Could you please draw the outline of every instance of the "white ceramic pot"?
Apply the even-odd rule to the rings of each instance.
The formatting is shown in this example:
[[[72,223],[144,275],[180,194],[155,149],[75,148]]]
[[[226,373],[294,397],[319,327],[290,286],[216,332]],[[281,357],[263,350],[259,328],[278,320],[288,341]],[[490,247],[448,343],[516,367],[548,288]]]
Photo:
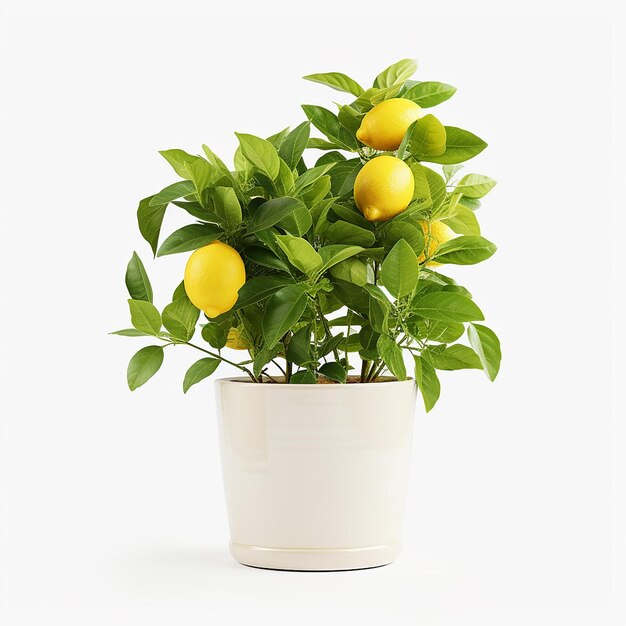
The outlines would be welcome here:
[[[300,570],[347,570],[385,565],[395,560],[400,552],[406,489],[409,469],[416,390],[413,380],[346,385],[332,384],[309,385],[255,384],[242,379],[222,379],[216,381],[223,474],[231,535],[230,550],[235,559],[246,565],[275,569]]]

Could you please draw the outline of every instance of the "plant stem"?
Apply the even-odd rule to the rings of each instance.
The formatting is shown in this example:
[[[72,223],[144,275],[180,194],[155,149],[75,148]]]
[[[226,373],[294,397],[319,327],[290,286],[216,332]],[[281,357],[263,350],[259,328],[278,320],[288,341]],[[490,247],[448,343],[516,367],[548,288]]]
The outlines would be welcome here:
[[[366,382],[367,376],[367,372],[369,365],[369,361],[363,359],[362,362],[360,378],[360,382],[362,383]]]
[[[205,349],[189,342],[184,342],[184,344],[194,348],[207,354],[214,358],[218,359],[239,369],[244,372],[250,377],[253,382],[258,382],[258,381],[252,372],[247,368],[239,363],[234,362],[227,359],[220,355]]]
[[[292,375],[292,362],[287,360],[286,359],[285,374],[285,383],[289,383]]]

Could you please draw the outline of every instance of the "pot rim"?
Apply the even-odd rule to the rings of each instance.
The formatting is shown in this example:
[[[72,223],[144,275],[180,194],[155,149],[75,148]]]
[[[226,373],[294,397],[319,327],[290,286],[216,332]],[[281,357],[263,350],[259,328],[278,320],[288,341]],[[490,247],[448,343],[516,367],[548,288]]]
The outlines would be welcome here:
[[[354,389],[377,387],[381,385],[387,386],[390,385],[400,385],[415,384],[415,380],[412,377],[402,381],[397,379],[385,380],[377,382],[342,384],[338,383],[330,384],[284,383],[280,384],[264,383],[256,383],[252,381],[246,376],[240,377],[227,377],[215,379],[215,384],[222,384],[220,385],[247,383],[252,388],[256,389],[261,388],[291,390],[305,388],[309,390],[314,389]],[[279,380],[284,377],[275,377]]]

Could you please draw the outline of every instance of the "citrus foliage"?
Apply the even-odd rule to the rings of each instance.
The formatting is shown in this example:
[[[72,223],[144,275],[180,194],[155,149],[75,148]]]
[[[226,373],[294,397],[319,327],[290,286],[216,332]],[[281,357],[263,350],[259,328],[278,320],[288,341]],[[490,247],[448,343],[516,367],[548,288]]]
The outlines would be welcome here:
[[[428,411],[435,405],[441,391],[437,370],[483,369],[491,381],[497,376],[501,354],[496,333],[478,322],[485,318],[468,291],[440,269],[448,265],[470,265],[492,257],[496,246],[482,236],[476,216],[481,200],[495,185],[494,179],[473,172],[457,178],[461,164],[482,152],[488,144],[470,131],[445,124],[426,110],[454,96],[455,88],[443,83],[409,80],[417,68],[412,60],[403,60],[382,71],[367,90],[343,73],[314,74],[304,77],[350,95],[351,101],[334,112],[320,105],[302,105],[307,121],[266,138],[238,132],[239,145],[231,169],[205,144],[202,156],[175,149],[160,152],[181,180],[142,200],[137,211],[139,230],[156,256],[194,252],[194,259],[210,259],[194,271],[188,262],[185,279],[175,290],[171,301],[161,313],[154,305],[152,287],[140,257],[134,252],[125,275],[133,328],[115,334],[156,338],[161,343],[143,348],[130,360],[128,378],[131,390],[143,384],[162,366],[163,348],[184,343],[207,353],[190,367],[184,381],[184,391],[213,373],[222,361],[236,366],[256,382],[316,383],[320,376],[340,384],[355,375],[360,382],[376,381],[385,372],[404,380],[409,362]],[[194,221],[164,238],[160,232],[164,214],[170,207],[185,210]],[[247,358],[234,362],[225,347],[247,350]],[[214,242],[220,242],[226,252],[213,267]],[[245,277],[229,262],[245,266]],[[458,343],[465,333],[469,345]]]

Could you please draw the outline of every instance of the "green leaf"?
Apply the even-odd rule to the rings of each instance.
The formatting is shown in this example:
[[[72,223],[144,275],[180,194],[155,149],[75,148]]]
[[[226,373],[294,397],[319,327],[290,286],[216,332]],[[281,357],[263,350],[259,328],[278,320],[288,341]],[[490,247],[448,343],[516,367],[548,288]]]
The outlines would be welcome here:
[[[435,369],[446,370],[450,371],[464,369],[482,369],[482,364],[477,354],[469,347],[459,344],[455,344],[441,350],[429,348],[422,352],[422,357],[428,360]]]
[[[229,187],[216,187],[214,191],[214,195],[215,211],[220,219],[220,221],[227,229],[232,229],[242,222],[242,209],[236,194],[235,190]]]
[[[209,222],[218,222],[218,217],[212,210],[205,208],[198,202],[192,201],[176,200],[171,203],[181,208],[194,217]]]
[[[307,240],[289,235],[277,235],[276,239],[281,248],[285,253],[291,264],[307,275],[311,275],[320,268],[323,262],[321,257]]]
[[[301,158],[308,141],[310,132],[310,122],[303,122],[291,131],[284,140],[279,150],[279,155],[292,170],[295,169]]]
[[[187,296],[184,284],[184,280],[182,280],[178,285],[174,291],[172,297],[172,301],[173,301],[183,296]]]
[[[333,277],[340,279],[359,286],[362,286],[368,282],[368,266],[362,261],[356,258],[352,257],[341,262],[330,268],[330,272]]]
[[[457,340],[463,335],[465,328],[463,324],[458,322],[445,322],[414,317],[407,319],[407,327],[412,336],[416,338],[443,343],[451,343]]]
[[[197,157],[179,149],[171,149],[160,151],[159,152],[168,162],[172,167],[178,176],[184,179],[191,179],[190,172],[187,165],[199,157]]]
[[[446,264],[469,265],[478,263],[491,257],[495,252],[497,248],[493,243],[479,236],[460,236],[445,242],[440,245],[437,249],[433,259],[439,263]]]
[[[266,138],[278,151],[281,146],[289,132],[289,126],[280,131]]]
[[[284,230],[292,235],[301,236],[308,232],[312,225],[312,217],[310,212],[307,207],[303,205],[297,208],[279,221],[276,226]]]
[[[345,383],[347,379],[347,374],[346,370],[340,363],[336,362],[327,362],[320,367],[318,371],[322,375],[331,380],[335,381],[339,383]]]
[[[302,201],[296,198],[286,197],[276,198],[269,200],[256,209],[248,222],[247,233],[249,234],[257,232],[273,226],[295,211],[300,210],[308,211]]]
[[[294,187],[296,195],[312,185],[321,177],[329,171],[334,165],[334,163],[328,163],[308,169],[302,174],[297,179]]]
[[[256,354],[254,358],[253,365],[253,373],[257,378],[261,373],[264,367],[275,357],[279,350],[279,346],[274,347],[276,348],[271,349],[264,347],[259,350]]]
[[[297,323],[306,309],[308,296],[304,285],[289,285],[281,289],[272,295],[266,306],[262,322],[262,330],[264,339],[269,348],[274,347],[285,334],[289,330]]]
[[[311,349],[311,324],[307,325],[295,332],[290,338],[286,347],[286,358],[290,361],[300,366],[307,365],[313,361]]]
[[[428,157],[428,161],[435,163],[446,164],[454,164],[461,163],[477,155],[487,147],[487,143],[472,133],[466,130],[451,126],[446,126],[446,149],[443,154],[436,156]]]
[[[424,82],[420,82],[412,86],[400,95],[403,98],[408,99],[418,104],[423,108],[429,108],[437,105],[447,100],[453,96],[456,91],[455,87],[444,83],[433,81],[428,81]]]
[[[132,328],[130,329],[124,329],[116,331],[111,332],[108,334],[128,337],[134,337],[155,336],[151,333],[148,333]]]
[[[482,198],[494,188],[497,183],[495,180],[487,176],[476,174],[467,174],[460,180],[455,189],[456,192],[461,193],[466,197],[475,198]]]
[[[133,391],[147,382],[160,368],[163,362],[164,355],[162,346],[147,346],[138,351],[131,359],[128,365],[127,372],[127,380],[130,390]]]
[[[415,377],[417,385],[421,393],[424,403],[425,409],[427,413],[434,407],[440,395],[440,383],[434,368],[427,360],[423,359],[420,356],[414,355],[415,365]]]
[[[479,236],[481,232],[479,223],[474,212],[461,204],[457,204],[453,215],[447,218],[440,220],[450,227],[454,232],[462,235]]]
[[[209,186],[212,176],[212,168],[209,162],[200,157],[195,157],[195,159],[186,166],[190,173],[190,177],[194,184],[195,190],[199,197],[203,190]]]
[[[377,343],[381,333],[376,332],[370,325],[364,325],[358,334],[359,339],[361,346],[359,353],[361,357],[366,360],[375,360],[379,358]]]
[[[398,221],[388,223],[384,228],[380,234],[383,243],[386,251],[389,251],[399,241],[403,239],[408,243],[415,253],[417,255],[421,254],[424,248],[425,243],[423,230],[418,226],[405,222]]]
[[[393,375],[399,380],[406,380],[406,369],[401,348],[397,345],[396,341],[387,335],[381,334],[377,342],[377,348],[386,366]]]
[[[351,223],[340,220],[329,225],[324,234],[329,241],[340,244],[349,245],[355,245],[365,247],[371,247],[375,242],[375,237],[374,233],[361,227],[355,225]]]
[[[292,375],[289,382],[291,384],[317,384],[317,378],[312,370],[305,369],[297,372]]]
[[[388,319],[391,312],[391,304],[385,295],[379,287],[375,285],[367,284],[363,286],[369,295],[369,306],[368,315],[371,326],[377,333],[386,333],[388,329]]]
[[[483,320],[484,316],[476,304],[469,298],[461,294],[450,292],[430,292],[416,296],[411,305],[411,311],[418,316],[434,320],[439,320],[445,322],[463,322],[479,320]]]
[[[165,307],[162,314],[162,320],[163,324],[169,333],[175,338],[184,341],[189,341],[193,337],[200,312],[191,302],[187,296],[182,296]]]
[[[230,329],[230,324],[208,323],[202,327],[201,333],[204,340],[214,348],[220,350],[226,345],[229,331]]]
[[[352,94],[357,97],[363,93],[363,88],[354,80],[345,74],[338,72],[332,72],[328,73],[320,73],[308,75],[303,77],[306,80],[323,84],[339,91]]]
[[[393,64],[381,72],[376,78],[373,84],[374,87],[382,88],[389,87],[402,83],[411,77],[417,71],[417,62],[412,59],[403,59]]]
[[[142,236],[149,244],[154,254],[156,255],[160,231],[165,212],[167,207],[167,203],[156,206],[150,205],[154,196],[150,196],[140,201],[137,211],[137,216],[139,229]]]
[[[203,144],[202,147],[205,154],[209,162],[222,174],[227,177],[235,183],[236,183],[236,180],[232,173],[223,161],[205,144]]]
[[[307,142],[307,148],[313,149],[326,150],[333,150],[344,149],[344,146],[323,139],[312,137]]]
[[[462,164],[457,164],[455,165],[443,165],[442,169],[446,182],[449,182],[450,180],[458,171],[464,167]]]
[[[367,230],[373,233],[376,232],[371,222],[365,219],[363,215],[356,207],[353,201],[349,200],[347,204],[344,204],[337,202],[333,204],[332,209],[333,213],[343,220]]]
[[[192,181],[187,180],[177,182],[170,185],[165,188],[151,198],[149,204],[153,207],[159,206],[189,195],[195,193],[195,186]]]
[[[337,151],[331,151],[324,154],[316,161],[315,166],[316,167],[333,163],[333,164],[341,161],[345,161],[346,157],[341,153]]]
[[[128,264],[125,277],[125,281],[130,297],[135,300],[144,300],[150,302],[153,300],[153,290],[144,266],[140,258],[135,251]]]
[[[407,130],[405,146],[405,151],[415,156],[419,159],[426,159],[430,156],[442,154],[446,148],[446,130],[442,123],[432,114],[428,114],[414,121]],[[398,158],[404,158],[404,154],[398,150]]]
[[[328,195],[331,187],[330,176],[322,176],[321,178],[311,185],[307,187],[300,193],[300,197],[307,207],[313,207]]]
[[[289,268],[285,262],[272,251],[264,246],[248,246],[244,251],[245,257],[251,261],[261,266],[289,273]]]
[[[313,105],[301,105],[309,121],[334,144],[333,148],[337,147],[349,150],[356,150],[358,147],[358,143],[355,137],[349,133],[347,129],[341,125],[337,116],[329,110],[319,106]]]
[[[232,310],[236,310],[250,306],[269,297],[287,285],[293,284],[293,280],[289,277],[281,275],[272,275],[270,276],[259,276],[248,279],[240,289],[238,293],[238,299]]]
[[[446,197],[446,185],[444,179],[437,173],[431,169],[421,164],[420,167],[425,176],[428,183],[432,203],[431,208],[434,211],[442,205]]]
[[[482,367],[488,377],[491,381],[495,380],[500,368],[501,356],[500,342],[496,334],[486,326],[477,324],[469,324],[467,332],[470,344],[478,356],[480,360]]]
[[[322,273],[334,265],[364,251],[364,248],[359,246],[343,245],[331,245],[322,247],[319,251],[319,253],[323,261],[323,265],[319,273]]]
[[[384,285],[387,289],[394,297],[399,298],[409,294],[415,289],[419,275],[419,266],[417,257],[414,251],[408,243],[404,239],[400,239],[394,246],[386,257],[381,266],[381,279]]]
[[[337,162],[330,171],[329,174],[331,181],[331,191],[334,196],[339,197],[353,193],[354,183],[359,172],[362,168],[363,164],[360,159],[351,159]]]
[[[267,140],[249,134],[235,133],[238,139],[242,153],[246,160],[258,170],[273,180],[278,176],[280,165],[279,157],[275,147]]]
[[[219,359],[207,357],[196,361],[186,372],[183,383],[183,392],[186,393],[192,386],[213,374],[221,362]]]
[[[158,257],[195,250],[211,243],[224,234],[223,230],[218,226],[211,224],[191,224],[177,230],[168,237],[159,248],[157,255]]]
[[[161,330],[161,317],[158,310],[152,303],[142,300],[128,299],[131,316],[131,322],[134,328],[140,331],[153,335],[158,335]]]

